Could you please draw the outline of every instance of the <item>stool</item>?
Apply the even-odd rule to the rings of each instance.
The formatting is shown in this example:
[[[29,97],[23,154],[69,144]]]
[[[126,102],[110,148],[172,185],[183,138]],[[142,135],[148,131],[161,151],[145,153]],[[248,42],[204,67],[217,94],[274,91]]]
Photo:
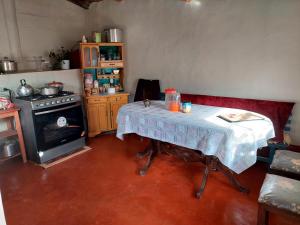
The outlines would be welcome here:
[[[276,175],[271,174],[267,174],[261,189],[259,199],[258,198],[259,205],[257,225],[268,225],[268,220],[269,212],[281,215],[284,215],[300,219],[300,181]]]
[[[20,148],[20,150],[24,164],[25,163],[27,162],[26,153],[23,135],[20,121],[19,117],[19,113],[18,113],[20,109],[18,108],[12,108],[10,109],[4,110],[0,110],[0,120],[5,119],[6,121],[7,126],[7,130],[3,131],[0,132],[0,139],[3,138],[5,138],[13,136],[18,136]],[[12,122],[11,119],[14,119],[15,123],[15,129]]]
[[[279,175],[287,177],[294,179],[300,180],[300,153],[287,150],[277,150],[275,154],[272,162],[270,166],[270,173]]]

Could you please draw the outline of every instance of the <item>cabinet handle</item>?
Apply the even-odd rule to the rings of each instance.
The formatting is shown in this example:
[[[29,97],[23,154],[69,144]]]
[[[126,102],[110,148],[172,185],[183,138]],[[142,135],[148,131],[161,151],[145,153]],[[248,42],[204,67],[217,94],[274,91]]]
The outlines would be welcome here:
[[[115,63],[109,63],[110,66],[115,66]]]

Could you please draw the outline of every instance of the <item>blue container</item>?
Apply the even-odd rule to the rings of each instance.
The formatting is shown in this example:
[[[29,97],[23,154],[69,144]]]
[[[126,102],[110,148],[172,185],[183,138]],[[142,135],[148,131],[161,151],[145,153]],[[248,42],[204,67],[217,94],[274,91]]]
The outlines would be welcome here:
[[[182,112],[187,113],[191,112],[192,104],[191,102],[182,102]]]

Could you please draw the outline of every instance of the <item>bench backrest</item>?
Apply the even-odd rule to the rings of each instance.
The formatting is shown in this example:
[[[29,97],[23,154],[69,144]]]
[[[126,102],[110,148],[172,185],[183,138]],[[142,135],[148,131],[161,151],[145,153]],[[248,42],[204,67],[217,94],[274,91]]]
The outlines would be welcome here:
[[[292,111],[293,107],[295,103],[289,102],[284,102],[264,100],[247,99],[239,98],[226,97],[214,96],[203,95],[187,94],[181,94],[181,101],[189,101],[194,104],[198,104],[214,106],[241,109],[255,112],[264,115],[272,120],[274,127],[276,136],[274,140],[281,142],[283,141],[283,133],[285,126]]]

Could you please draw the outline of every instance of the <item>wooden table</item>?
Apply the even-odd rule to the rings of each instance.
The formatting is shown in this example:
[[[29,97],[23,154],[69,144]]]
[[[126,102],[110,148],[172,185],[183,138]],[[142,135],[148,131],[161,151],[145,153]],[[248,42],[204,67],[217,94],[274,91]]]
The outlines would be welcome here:
[[[19,143],[20,147],[20,151],[22,156],[23,162],[26,163],[27,162],[25,146],[19,117],[19,113],[18,113],[20,109],[18,108],[13,108],[5,110],[0,110],[0,119],[1,119],[5,120],[7,126],[7,130],[3,131],[0,131],[0,139],[3,138],[7,138],[13,136],[18,136]],[[15,128],[14,126],[12,118],[15,122]]]
[[[178,157],[182,158],[186,161],[201,162],[205,165],[205,170],[200,189],[195,193],[198,199],[204,190],[209,172],[217,170],[223,172],[236,189],[242,192],[248,192],[248,190],[240,185],[235,175],[244,171],[253,165],[257,160],[256,155],[257,149],[261,147],[267,146],[267,140],[274,137],[274,130],[272,122],[267,118],[262,115],[260,120],[246,121],[231,123],[224,120],[219,117],[221,115],[251,113],[242,110],[200,105],[193,105],[191,113],[171,112],[166,109],[164,101],[151,101],[151,107],[145,107],[143,102],[136,102],[125,105],[119,110],[118,117],[118,124],[117,137],[123,140],[123,135],[131,133],[135,133],[139,135],[150,139],[150,143],[146,150],[138,154],[139,158],[147,157],[147,163],[139,170],[140,175],[145,175],[155,157],[161,152],[165,152],[170,154],[174,154]]]

